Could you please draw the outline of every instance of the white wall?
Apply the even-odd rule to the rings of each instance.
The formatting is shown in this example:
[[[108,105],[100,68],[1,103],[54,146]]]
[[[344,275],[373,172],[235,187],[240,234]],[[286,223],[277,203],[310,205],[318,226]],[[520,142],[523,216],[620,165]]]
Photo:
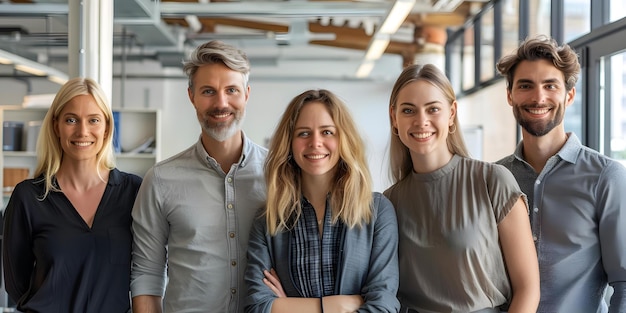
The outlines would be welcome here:
[[[264,145],[266,141],[272,134],[285,108],[291,99],[300,93],[308,89],[322,88],[330,90],[340,97],[347,103],[367,145],[368,159],[374,181],[374,190],[381,191],[389,185],[387,174],[388,164],[385,158],[389,137],[389,124],[387,116],[388,95],[393,83],[385,82],[365,82],[321,81],[300,82],[282,81],[272,82],[250,80],[251,93],[247,108],[246,119],[244,123],[244,131],[254,142]],[[163,86],[165,91],[163,101],[162,121],[163,125],[162,134],[162,141],[163,145],[162,156],[166,158],[186,148],[196,142],[201,131],[197,121],[194,109],[189,101],[186,90],[187,82],[183,79],[176,80],[168,79]]]
[[[510,107],[506,99],[505,81],[501,81],[478,92],[467,97],[461,98],[458,102],[458,111],[460,122],[463,127],[470,126],[481,126],[483,130],[483,160],[491,162],[496,161],[505,156],[513,153],[516,145],[516,131],[517,125]]]

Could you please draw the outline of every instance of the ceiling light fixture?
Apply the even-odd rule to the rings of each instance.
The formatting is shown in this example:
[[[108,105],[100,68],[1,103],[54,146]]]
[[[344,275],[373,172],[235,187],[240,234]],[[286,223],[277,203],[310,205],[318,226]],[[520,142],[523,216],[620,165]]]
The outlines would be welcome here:
[[[0,57],[0,64],[3,64],[8,65],[13,63],[10,59],[2,57]]]
[[[380,28],[374,33],[368,47],[364,58],[355,75],[358,78],[363,78],[368,77],[374,67],[374,61],[380,58],[384,53],[390,41],[390,36],[396,32],[411,12],[416,0],[396,0],[387,13]]]
[[[52,81],[59,84],[63,84],[69,80],[68,75],[56,69],[20,56],[0,49],[0,63],[5,64],[14,64],[14,68],[17,70],[38,76],[46,76]]]
[[[392,7],[389,11],[378,32],[385,34],[392,34],[396,32],[402,24],[408,15],[411,11],[416,1],[414,0],[396,0]]]
[[[374,61],[380,58],[384,53],[390,41],[389,35],[378,35],[369,42],[367,51],[365,55],[365,61]]]

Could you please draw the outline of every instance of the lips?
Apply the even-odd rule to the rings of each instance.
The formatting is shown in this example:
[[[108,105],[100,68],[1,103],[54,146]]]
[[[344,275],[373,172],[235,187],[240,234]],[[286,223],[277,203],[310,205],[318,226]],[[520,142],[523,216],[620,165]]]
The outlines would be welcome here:
[[[430,137],[434,135],[434,132],[430,132],[424,133],[425,132],[421,132],[419,133],[411,133],[411,136],[418,139],[425,139]]]
[[[526,111],[532,114],[539,115],[545,114],[549,112],[552,109],[548,108],[528,108],[530,109],[526,109]]]
[[[322,159],[328,156],[330,154],[309,154],[305,155],[305,158],[315,160]]]
[[[76,141],[72,141],[72,144],[75,145],[83,147],[88,146],[93,144],[93,142],[89,141],[91,142],[87,142],[81,141],[82,142]]]
[[[228,117],[232,115],[232,112],[217,112],[219,113],[214,113],[210,114],[210,116],[216,119],[223,119]]]

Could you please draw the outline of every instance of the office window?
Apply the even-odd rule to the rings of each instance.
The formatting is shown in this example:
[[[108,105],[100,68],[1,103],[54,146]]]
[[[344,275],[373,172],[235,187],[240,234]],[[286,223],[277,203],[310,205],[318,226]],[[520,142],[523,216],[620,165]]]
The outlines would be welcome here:
[[[475,78],[475,61],[474,44],[475,40],[474,35],[474,27],[470,26],[464,30],[464,42],[463,51],[462,68],[463,72],[462,87],[463,90],[467,90],[472,88],[476,85]]]
[[[618,20],[624,17],[626,17],[626,3],[622,0],[611,0],[609,5],[610,17],[610,22],[613,22]]]
[[[492,7],[481,16],[481,32],[480,36],[481,50],[481,56],[480,65],[481,69],[480,76],[480,81],[484,82],[495,77],[495,64],[496,62],[494,54],[494,11]]]
[[[447,43],[446,49],[447,75],[450,80],[455,93],[459,93],[462,91],[461,86],[463,69],[462,71],[463,62],[462,64],[463,39],[462,36],[458,36]]]
[[[610,57],[611,70],[610,89],[611,93],[608,105],[610,123],[609,134],[610,142],[609,140],[610,147],[607,154],[612,157],[619,160],[626,165],[626,97],[623,92],[626,82],[626,71],[623,70],[626,63],[626,52],[622,52]]]
[[[530,0],[530,8],[529,25],[530,27],[529,32],[529,36],[534,36],[540,34],[550,35],[551,31],[550,20],[551,22],[551,0]]]
[[[568,42],[588,33],[591,31],[591,0],[564,0],[564,42]]]
[[[502,54],[507,55],[513,51],[518,47],[519,43],[519,4],[517,0],[505,0],[503,4],[503,8],[502,12],[503,16],[502,21]]]

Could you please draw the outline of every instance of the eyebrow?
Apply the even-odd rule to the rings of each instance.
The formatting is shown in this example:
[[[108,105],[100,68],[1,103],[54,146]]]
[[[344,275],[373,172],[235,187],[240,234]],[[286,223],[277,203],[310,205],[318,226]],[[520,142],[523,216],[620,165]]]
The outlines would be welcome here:
[[[558,83],[560,82],[559,79],[555,78],[549,78],[541,81],[541,84],[552,83]],[[534,80],[522,78],[516,81],[516,83],[528,83],[535,84]]]
[[[439,104],[444,103],[441,101],[437,100],[434,100],[421,104],[425,106]],[[413,106],[416,107],[417,105],[413,103],[407,102],[403,102],[398,105],[402,106],[405,105],[409,106]]]
[[[322,125],[318,128],[336,128],[336,126],[334,125]],[[297,130],[304,129],[312,129],[311,127],[305,126],[300,126],[302,127],[298,127],[294,128]]]

